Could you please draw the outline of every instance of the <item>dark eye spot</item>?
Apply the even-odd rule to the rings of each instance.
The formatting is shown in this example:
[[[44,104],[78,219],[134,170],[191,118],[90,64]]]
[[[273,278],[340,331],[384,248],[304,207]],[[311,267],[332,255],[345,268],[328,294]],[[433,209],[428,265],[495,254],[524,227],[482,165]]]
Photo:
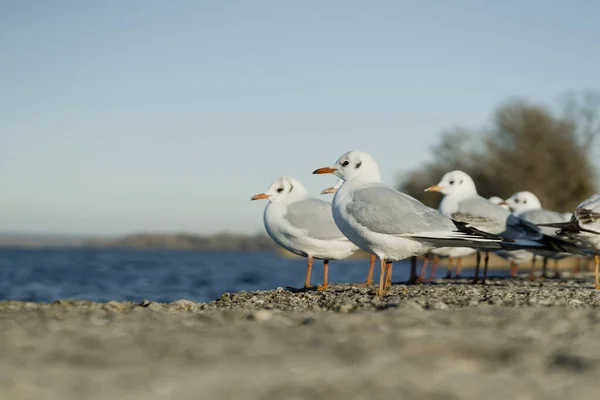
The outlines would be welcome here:
[[[515,203],[519,203],[519,199],[515,199],[515,201],[514,199]]]
[[[358,162],[355,167],[355,169],[358,169],[362,164],[362,162]]]
[[[277,192],[280,193],[284,191],[285,190],[281,187],[277,189]]]
[[[342,163],[342,167],[345,167],[349,165],[349,161],[347,160]]]
[[[527,202],[527,200],[523,200],[523,204],[526,204]]]
[[[454,184],[454,180],[452,180],[449,182],[451,186],[452,185]]]

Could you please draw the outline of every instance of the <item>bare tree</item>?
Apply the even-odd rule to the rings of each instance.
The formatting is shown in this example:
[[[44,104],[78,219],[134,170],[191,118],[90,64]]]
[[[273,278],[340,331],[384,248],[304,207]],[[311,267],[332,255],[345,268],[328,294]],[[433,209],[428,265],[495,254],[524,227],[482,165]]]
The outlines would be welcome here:
[[[585,91],[581,93],[571,91],[561,96],[560,102],[562,106],[563,118],[570,122],[576,127],[576,131],[580,145],[589,153],[600,135],[600,92],[594,91]]]
[[[577,120],[555,117],[548,109],[519,100],[511,100],[496,109],[491,129],[474,134],[463,128],[453,130],[442,134],[438,145],[433,148],[433,161],[406,174],[400,185],[400,189],[435,207],[441,198],[423,193],[423,189],[439,181],[443,173],[459,168],[472,176],[481,195],[485,197],[496,195],[505,198],[518,191],[529,190],[539,197],[544,207],[561,211],[571,211],[581,200],[595,192],[595,173],[587,147],[582,145],[581,138],[587,143],[593,142],[596,134],[591,133],[583,134],[578,132],[593,132],[593,125],[579,127],[590,119]]]

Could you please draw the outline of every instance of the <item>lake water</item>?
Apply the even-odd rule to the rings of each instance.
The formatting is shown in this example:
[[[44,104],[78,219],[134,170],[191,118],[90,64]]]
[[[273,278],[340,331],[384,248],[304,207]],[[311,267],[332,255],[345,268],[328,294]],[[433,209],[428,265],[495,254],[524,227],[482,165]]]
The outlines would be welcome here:
[[[272,252],[221,252],[162,250],[27,249],[0,249],[0,300],[17,300],[50,302],[59,299],[77,299],[99,301],[141,301],[145,299],[152,301],[167,302],[183,299],[199,301],[208,301],[218,298],[222,293],[243,290],[248,291],[290,286],[299,288],[303,285],[306,268],[306,259],[297,258],[289,259]],[[330,282],[364,282],[368,269],[368,260],[344,260],[330,262]],[[409,272],[409,262],[395,263],[393,281],[407,280]],[[319,284],[322,280],[322,261],[316,261],[313,268],[312,283]],[[435,276],[440,277],[445,276],[445,268],[439,268]],[[374,273],[378,277],[378,267]]]

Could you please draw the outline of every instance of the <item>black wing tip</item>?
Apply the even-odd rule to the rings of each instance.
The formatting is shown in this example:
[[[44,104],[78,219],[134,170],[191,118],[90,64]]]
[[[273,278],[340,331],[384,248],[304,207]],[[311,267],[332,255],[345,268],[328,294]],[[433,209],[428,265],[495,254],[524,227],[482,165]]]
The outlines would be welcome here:
[[[488,239],[499,240],[503,242],[514,242],[514,240],[509,238],[504,237],[489,233],[467,225],[467,223],[451,219],[458,231],[461,232],[472,235],[477,236]]]

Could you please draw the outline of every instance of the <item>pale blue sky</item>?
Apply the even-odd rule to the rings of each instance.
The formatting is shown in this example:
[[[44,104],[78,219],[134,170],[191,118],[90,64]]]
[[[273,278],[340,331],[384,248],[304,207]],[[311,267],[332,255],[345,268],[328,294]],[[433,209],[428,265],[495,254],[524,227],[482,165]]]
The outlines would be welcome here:
[[[592,1],[294,1],[182,1],[120,0],[88,1],[0,1],[0,231],[123,233],[134,231],[261,231],[264,203],[247,201],[251,195],[263,191],[277,175],[295,175],[315,194],[336,179],[310,175],[313,169],[332,163],[343,152],[354,149],[371,152],[381,166],[385,182],[392,183],[396,173],[425,161],[438,133],[457,124],[479,127],[487,121],[494,107],[514,95],[551,105],[564,90],[598,89],[600,65],[600,2]]]

